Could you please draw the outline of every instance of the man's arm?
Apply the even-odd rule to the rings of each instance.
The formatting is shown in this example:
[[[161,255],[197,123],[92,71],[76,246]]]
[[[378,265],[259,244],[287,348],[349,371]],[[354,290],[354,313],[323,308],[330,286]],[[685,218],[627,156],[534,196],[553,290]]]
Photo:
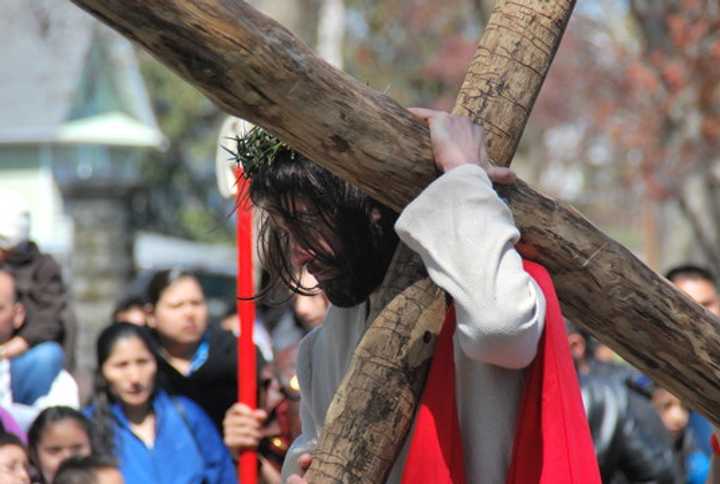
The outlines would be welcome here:
[[[491,167],[487,160],[481,128],[466,118],[442,113],[429,112],[428,116],[436,162],[445,173],[424,190],[402,213],[396,225],[396,230],[403,241],[421,256],[433,281],[452,296],[456,305],[459,341],[463,350],[470,358],[508,368],[524,368],[534,359],[544,322],[545,302],[541,291],[523,268],[521,258],[513,246],[520,237],[509,209],[494,191],[489,175],[501,181],[513,181],[506,169]]]
[[[470,358],[508,368],[524,368],[534,359],[544,320],[545,304],[541,291],[523,269],[521,258],[513,247],[519,236],[507,207],[498,199],[481,167],[468,165],[454,170],[440,177],[403,211],[395,227],[402,241],[420,255],[433,281],[452,296],[456,307],[458,339],[463,350]]]

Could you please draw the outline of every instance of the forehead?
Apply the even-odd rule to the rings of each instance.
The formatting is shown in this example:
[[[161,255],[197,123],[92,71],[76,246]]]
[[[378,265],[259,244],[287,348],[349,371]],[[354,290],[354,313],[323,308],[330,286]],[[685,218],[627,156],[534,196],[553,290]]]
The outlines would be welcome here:
[[[699,301],[716,295],[716,287],[709,281],[699,278],[679,278],[673,282],[678,288],[688,294],[692,299]]]
[[[46,427],[45,431],[42,434],[42,440],[46,443],[51,440],[60,440],[64,443],[69,438],[75,438],[80,437],[87,440],[87,434],[85,429],[81,424],[81,423],[71,418],[64,418],[64,419],[54,422]]]
[[[653,393],[653,400],[659,403],[664,403],[679,404],[680,402],[679,398],[664,388],[657,388]]]
[[[172,282],[172,283],[165,288],[161,294],[161,299],[167,296],[172,297],[177,297],[186,294],[194,294],[202,293],[202,289],[199,282],[192,276],[184,276]]]
[[[5,270],[0,270],[0,290],[13,291],[15,290],[15,280],[13,275]]]
[[[6,444],[0,447],[0,458],[4,461],[8,461],[14,459],[26,459],[27,457],[26,453],[24,449],[15,444]]]
[[[134,336],[129,336],[127,337],[123,337],[119,339],[113,344],[111,352],[108,359],[118,359],[132,358],[141,355],[150,355],[150,352],[140,337]]]
[[[105,484],[121,484],[124,482],[122,476],[122,475],[118,469],[110,467],[105,467],[96,471],[96,475],[98,482],[101,482]]]

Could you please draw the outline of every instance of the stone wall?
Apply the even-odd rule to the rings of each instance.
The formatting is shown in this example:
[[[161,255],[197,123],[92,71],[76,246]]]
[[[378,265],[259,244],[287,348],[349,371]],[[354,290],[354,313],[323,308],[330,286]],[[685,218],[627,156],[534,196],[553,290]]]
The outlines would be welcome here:
[[[74,239],[70,262],[71,276],[70,282],[78,324],[76,352],[76,376],[81,389],[81,397],[86,397],[91,389],[95,360],[95,343],[98,333],[109,323],[112,310],[117,300],[122,297],[133,271],[132,245],[133,235],[127,207],[128,193],[110,189],[103,190],[97,187],[77,188],[66,194],[66,207],[74,222]]]

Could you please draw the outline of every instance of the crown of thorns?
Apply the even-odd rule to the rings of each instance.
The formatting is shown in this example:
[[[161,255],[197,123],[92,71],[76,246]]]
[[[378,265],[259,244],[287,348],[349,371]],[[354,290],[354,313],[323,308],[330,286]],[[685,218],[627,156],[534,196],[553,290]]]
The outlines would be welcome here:
[[[224,146],[223,149],[229,153],[233,162],[241,165],[243,170],[243,176],[246,178],[252,178],[261,168],[269,166],[273,163],[280,154],[287,154],[291,160],[295,160],[296,152],[278,138],[260,127],[256,126],[251,129],[242,137],[237,135],[230,138],[234,140],[236,144],[235,151]]]

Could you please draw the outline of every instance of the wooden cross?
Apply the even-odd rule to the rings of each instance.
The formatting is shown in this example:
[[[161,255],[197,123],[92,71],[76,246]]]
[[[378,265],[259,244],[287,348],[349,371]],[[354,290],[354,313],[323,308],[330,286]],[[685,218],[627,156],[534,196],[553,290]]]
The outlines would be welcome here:
[[[290,33],[240,0],[167,0],[161,3],[141,0],[71,0],[147,49],[203,92],[225,111],[265,127],[302,153],[399,211],[435,178],[428,130],[396,102],[324,63]],[[720,354],[720,322],[677,290],[618,243],[609,238],[569,206],[544,196],[520,181],[500,192],[508,201],[523,238],[517,248],[526,257],[544,264],[551,273],[566,316],[590,330],[597,338],[715,422],[720,424],[720,367],[715,356]],[[412,415],[434,340],[442,320],[441,291],[419,276],[418,261],[400,247],[377,299],[388,305],[369,330],[355,355],[350,372],[331,407],[309,476],[311,482],[382,482],[401,445]],[[499,0],[489,21],[458,98],[456,111],[469,116],[486,127],[490,158],[499,164],[509,165],[533,105],[576,1],[572,0]],[[380,386],[389,405],[380,407],[362,404]],[[401,329],[406,332],[401,339],[389,340],[386,335]],[[358,417],[360,411],[373,416],[374,425]],[[387,373],[377,373],[378,367],[389,368]]]

